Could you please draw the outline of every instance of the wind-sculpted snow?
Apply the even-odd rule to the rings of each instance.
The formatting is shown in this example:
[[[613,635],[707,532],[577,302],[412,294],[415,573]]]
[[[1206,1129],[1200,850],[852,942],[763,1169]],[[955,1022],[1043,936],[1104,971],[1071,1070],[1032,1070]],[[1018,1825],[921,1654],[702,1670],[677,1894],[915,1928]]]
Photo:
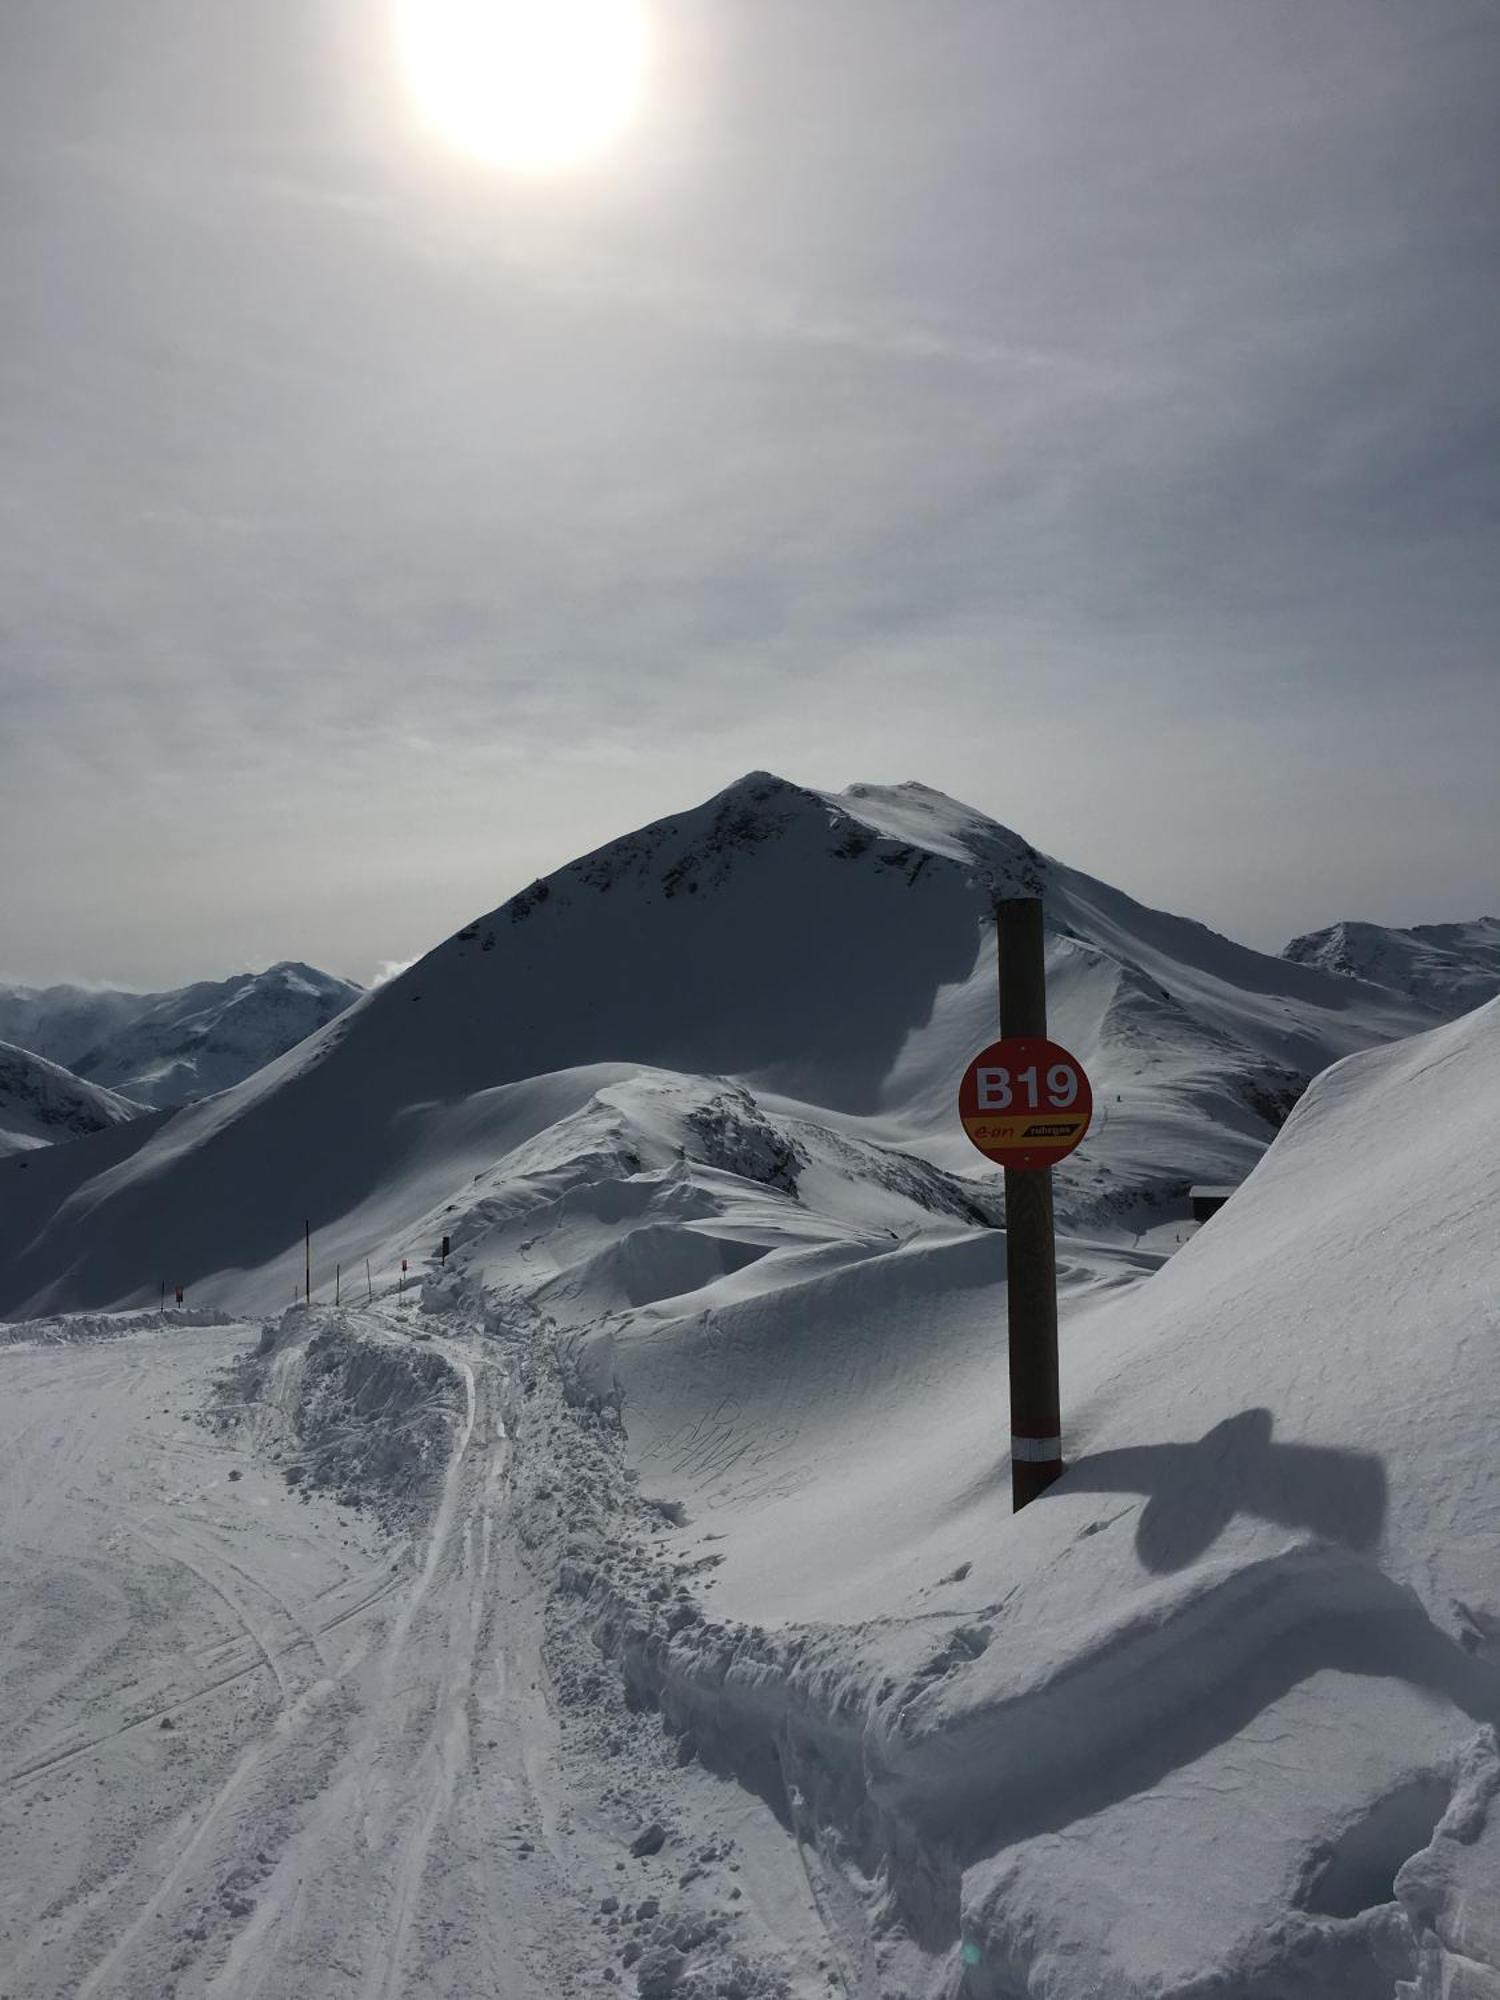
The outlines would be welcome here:
[[[998,1442],[988,1462],[955,1416],[979,1379],[953,1289],[900,1290],[934,1256],[850,1267],[809,1302],[791,1290],[762,1296],[755,1344],[702,1332],[675,1349],[660,1312],[612,1325],[608,1368],[643,1491],[659,1497],[663,1552],[708,1564],[695,1601],[644,1590],[603,1539],[575,1550],[566,1569],[606,1648],[694,1751],[769,1798],[830,1867],[863,1884],[891,1968],[936,1960],[953,2000],[1014,2000],[1015,1995],[1294,1996],[1487,1993],[1499,1974],[1500,1873],[1485,1873],[1500,1706],[1500,1372],[1493,1367],[1500,1175],[1486,1138],[1500,1112],[1500,1002],[1460,1023],[1342,1065],[1314,1087],[1249,1185],[1150,1285],[1086,1305],[1065,1328],[1065,1432],[1072,1469],[1043,1502],[1011,1521]],[[906,1338],[868,1349],[867,1323],[881,1296]],[[819,1596],[830,1610],[866,1606],[857,1623],[816,1621]],[[931,1364],[939,1350],[960,1375],[954,1396]],[[1462,1840],[1444,1812],[1467,1797]],[[597,1350],[579,1354],[598,1394]]]
[[[1396,2000],[1490,2000],[1500,1989],[1500,1796],[1500,1743],[1492,1727],[1475,1737],[1459,1767],[1451,1801],[1425,1849],[1412,1854],[1395,1877],[1395,1892],[1419,1947],[1416,1977],[1396,1988]]]

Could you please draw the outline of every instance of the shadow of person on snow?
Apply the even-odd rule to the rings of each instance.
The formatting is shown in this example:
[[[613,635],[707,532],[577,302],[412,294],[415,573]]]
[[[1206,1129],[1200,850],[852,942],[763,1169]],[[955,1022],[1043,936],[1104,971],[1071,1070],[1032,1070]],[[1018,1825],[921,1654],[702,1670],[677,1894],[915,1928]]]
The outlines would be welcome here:
[[[1265,1408],[1250,1408],[1220,1422],[1195,1442],[1165,1442],[1087,1454],[1067,1469],[1062,1490],[1147,1494],[1147,1502],[1136,1528],[1136,1551],[1143,1565],[1157,1575],[1181,1569],[1209,1549],[1236,1514],[1243,1512],[1362,1551],[1373,1547],[1384,1528],[1388,1485],[1381,1460],[1371,1455],[1339,1448],[1273,1442],[1273,1414]]]

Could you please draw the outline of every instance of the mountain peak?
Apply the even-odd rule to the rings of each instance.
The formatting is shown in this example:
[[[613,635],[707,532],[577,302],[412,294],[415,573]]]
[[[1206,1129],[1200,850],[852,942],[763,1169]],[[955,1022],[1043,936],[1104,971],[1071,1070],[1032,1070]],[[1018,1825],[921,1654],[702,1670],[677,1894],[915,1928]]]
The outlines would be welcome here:
[[[351,991],[356,994],[362,990],[357,983],[323,971],[302,961],[278,961],[262,973],[249,975],[250,979],[262,981],[279,980],[286,984],[298,984],[310,991],[320,994],[336,990]]]
[[[977,885],[991,895],[1041,895],[1047,887],[1051,863],[1022,836],[978,809],[919,781],[909,780],[889,787],[860,781],[840,792],[820,795],[831,809],[878,836],[929,855],[961,864]]]
[[[0,991],[0,1037],[62,1066],[82,1078],[150,1106],[178,1105],[229,1087],[296,1045],[360,997],[358,986],[298,961],[281,961],[262,971],[246,971],[226,979],[200,981],[175,990],[143,993],[63,987],[44,991]]]
[[[1485,917],[1466,922],[1420,925],[1405,929],[1349,919],[1294,939],[1283,948],[1282,958],[1386,988],[1418,1002],[1439,1017],[1457,1017],[1500,993],[1500,918]]]

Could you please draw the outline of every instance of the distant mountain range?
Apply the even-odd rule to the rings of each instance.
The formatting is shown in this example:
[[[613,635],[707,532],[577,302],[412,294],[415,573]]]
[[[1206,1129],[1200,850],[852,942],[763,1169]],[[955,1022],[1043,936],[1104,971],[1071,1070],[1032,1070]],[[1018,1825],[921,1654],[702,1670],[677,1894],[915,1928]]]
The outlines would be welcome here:
[[[283,1302],[300,1273],[304,1219],[345,1264],[387,1254],[400,1233],[461,1212],[520,1145],[559,1187],[577,1176],[640,1181],[627,1200],[656,1215],[646,1177],[704,1168],[714,1214],[786,1181],[840,1238],[893,1190],[912,1216],[984,1210],[995,1184],[957,1126],[953,1093],[966,1060],[996,1032],[994,895],[1036,893],[1046,900],[1051,1032],[1086,1064],[1097,1109],[1088,1144],[1056,1173],[1059,1220],[1074,1232],[1139,1231],[1180,1212],[1191,1181],[1243,1179],[1313,1075],[1343,1055],[1432,1025],[1433,1004],[1381,985],[1250,950],[1042,855],[1015,832],[920,784],[820,792],[755,772],[704,804],[626,835],[538,882],[474,922],[273,1064],[208,1105],[182,1110],[165,1132],[91,1140],[27,1179],[26,1209],[0,1275],[0,1311],[119,1303],[138,1294],[146,1239],[210,1301]],[[140,1056],[107,1072],[137,1096],[160,1078]],[[675,1182],[666,1187],[662,1242],[677,1235]],[[760,1226],[742,1219],[731,1232],[744,1245]],[[634,1275],[636,1297],[667,1280]]]
[[[1281,952],[1285,959],[1376,984],[1408,996],[1440,1019],[1456,1018],[1500,994],[1500,918],[1486,917],[1469,922],[1397,928],[1347,921],[1294,939]]]
[[[897,906],[883,955],[864,968],[865,991],[847,996],[852,1021],[912,978],[933,978],[933,1015],[898,1064],[917,1100],[881,1124],[954,1172],[968,1168],[963,1142],[942,1131],[947,1102],[931,1078],[936,1114],[924,1106],[925,1046],[949,1063],[958,1044],[931,1032],[953,1005],[943,986],[958,964],[907,929],[929,930],[931,897],[980,908],[989,887],[1022,884],[1047,894],[1053,1006],[1059,1034],[1118,1088],[1100,1105],[1115,1170],[1089,1176],[1107,1207],[1157,1184],[1168,1160],[1180,1179],[1243,1174],[1311,1076],[1337,1055],[1460,1015],[1500,992],[1500,919],[1397,929],[1347,921],[1291,941],[1275,964],[1192,923],[1153,912],[1033,851],[1018,835],[918,784],[818,794],[754,773],[701,809],[632,833],[538,883],[431,954],[380,997],[377,1018],[398,1021],[399,994],[441,962],[499,950],[503,966],[532,958],[516,928],[548,904],[553,946],[520,989],[509,977],[501,1003],[512,1060],[541,1067],[644,1054],[664,1068],[743,1070],[745,1054],[775,1030],[787,1046],[770,1073],[790,1096],[827,1103],[830,1073],[849,1053],[820,1048],[828,1006],[818,993],[826,939],[848,932],[847,950],[826,975],[838,991],[869,955],[862,910],[869,870],[827,865],[869,860],[881,882],[900,874],[925,893]],[[241,1083],[345,1013],[361,988],[299,962],[281,962],[264,971],[153,994],[70,986],[0,988],[0,1150],[28,1149],[102,1130],[149,1108],[178,1108]],[[591,954],[583,912],[557,933],[556,913],[585,887],[610,892],[612,911],[639,899],[662,910],[640,921],[654,939],[655,967],[676,966],[667,991],[643,1007],[655,970],[605,994],[574,967]],[[734,1026],[765,970],[737,967],[753,938],[785,967],[754,1021]],[[749,895],[744,939],[720,938],[721,923],[667,915],[667,908],[723,912]],[[830,829],[831,846],[800,854],[812,822]],[[458,1088],[484,1088],[488,1056]],[[805,927],[808,947],[788,957],[788,939]],[[469,1040],[468,1021],[452,1024],[456,1050]],[[651,862],[666,856],[653,894]],[[978,988],[990,982],[981,946]]]
[[[140,1116],[145,1107],[89,1082],[27,1050],[0,1041],[0,1156],[23,1152],[99,1132]]]
[[[282,962],[264,971],[157,993],[86,989],[65,984],[46,988],[0,987],[0,1038],[140,1106],[177,1107],[236,1084],[332,1020],[359,996],[360,987],[300,963]]]

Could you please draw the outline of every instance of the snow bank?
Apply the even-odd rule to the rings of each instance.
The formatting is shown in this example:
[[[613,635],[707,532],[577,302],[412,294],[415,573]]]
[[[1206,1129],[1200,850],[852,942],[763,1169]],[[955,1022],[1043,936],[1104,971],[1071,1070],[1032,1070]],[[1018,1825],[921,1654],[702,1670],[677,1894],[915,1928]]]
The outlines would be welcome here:
[[[26,1321],[0,1323],[0,1345],[31,1344],[51,1346],[90,1342],[161,1330],[239,1326],[244,1323],[233,1314],[212,1308],[185,1306],[156,1310],[144,1310],[118,1313],[57,1315]]]
[[[252,1423],[289,1484],[328,1490],[346,1506],[370,1505],[389,1525],[401,1524],[432,1499],[447,1465],[464,1402],[462,1380],[443,1351],[418,1342],[398,1318],[384,1325],[370,1316],[297,1308],[265,1326],[257,1349],[232,1367],[218,1421],[230,1428]]]
[[[1394,1884],[1404,1914],[1418,1942],[1418,1971],[1415,1980],[1397,1985],[1397,2000],[1494,2000],[1500,1993],[1500,1781],[1500,1747],[1493,1727],[1478,1734],[1460,1766],[1454,1797],[1430,1844],[1401,1867]]]
[[[868,1264],[831,1278],[812,1302],[782,1290],[761,1300],[762,1345],[737,1379],[735,1347],[615,1346],[632,1454],[659,1510],[659,1555],[687,1565],[697,1588],[647,1583],[599,1537],[581,1536],[566,1569],[604,1644],[695,1750],[763,1793],[860,1888],[902,1979],[922,1959],[951,1996],[1352,1996],[1490,1989],[1500,1875],[1486,1872],[1492,1791],[1472,1775],[1500,1713],[1500,1376],[1495,1361],[1500,1173],[1488,1137],[1500,1124],[1500,1002],[1459,1023],[1341,1065],[1315,1085],[1247,1187],[1155,1280],[1083,1312],[1094,1380],[1064,1403],[1070,1473],[1040,1504],[1009,1518],[999,1455],[978,1467],[987,1528],[972,1509],[946,1547],[932,1540],[924,1496],[942,1384],[891,1345],[881,1361],[906,1418],[881,1434],[878,1376],[849,1379],[846,1337],[829,1334],[842,1290],[874,1306]],[[971,1548],[925,1611],[843,1627],[802,1623],[819,1585],[836,1604],[882,1490],[892,1498],[878,1518],[896,1584],[912,1536],[933,1564]],[[852,1505],[830,1509],[829,1452],[811,1451],[800,1494],[755,1490],[768,1463],[778,1488],[777,1408],[806,1430],[811,1358],[829,1338],[827,1407],[843,1392],[863,1420],[866,1469],[836,1461]],[[636,1435],[662,1423],[652,1395],[689,1411],[696,1374],[699,1411],[728,1402],[738,1422],[722,1511],[698,1511],[711,1482],[669,1478],[661,1456],[634,1454]],[[772,1626],[778,1582],[760,1513],[777,1522],[781,1600],[800,1622]],[[759,1609],[758,1626],[731,1616],[737,1597]],[[775,1313],[791,1309],[779,1344],[766,1346]],[[735,1585],[737,1546],[760,1552]]]

